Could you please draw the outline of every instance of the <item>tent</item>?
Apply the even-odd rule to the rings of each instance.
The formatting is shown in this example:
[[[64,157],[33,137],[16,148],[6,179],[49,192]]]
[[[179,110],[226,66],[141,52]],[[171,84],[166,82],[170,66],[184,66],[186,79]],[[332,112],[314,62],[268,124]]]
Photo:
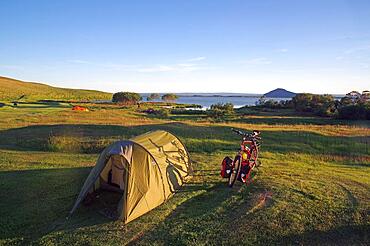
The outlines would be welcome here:
[[[79,106],[73,106],[72,109],[74,111],[87,111],[85,112],[89,111],[89,109],[85,107]]]
[[[184,182],[184,180],[191,172],[191,162],[188,151],[182,142],[174,135],[165,131],[159,130],[146,133],[128,140],[118,141],[110,145],[103,150],[98,159],[95,166],[91,171],[86,180],[70,213],[74,212],[87,195],[103,187],[110,186],[121,191],[122,197],[117,205],[117,212],[119,219],[127,223],[142,215],[166,201]]]

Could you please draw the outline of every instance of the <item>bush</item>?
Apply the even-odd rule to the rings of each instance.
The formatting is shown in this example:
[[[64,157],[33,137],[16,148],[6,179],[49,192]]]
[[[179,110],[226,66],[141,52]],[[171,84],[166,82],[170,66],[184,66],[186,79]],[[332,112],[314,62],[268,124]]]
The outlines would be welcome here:
[[[364,119],[370,120],[370,103],[362,103],[360,104],[356,104],[343,106],[338,109],[338,118],[343,119],[359,119],[366,120]]]
[[[218,104],[213,104],[211,105],[209,110],[207,110],[208,117],[209,116],[213,118],[224,118],[225,116],[229,116],[234,114],[235,113],[234,109],[234,105],[231,103],[224,103],[226,104],[220,103],[216,103]]]
[[[130,105],[138,103],[142,98],[138,93],[128,92],[116,92],[118,93],[114,93],[112,98],[112,102],[125,104]]]
[[[171,109],[171,114],[182,115],[204,115],[205,113],[205,111],[204,110],[200,110],[184,109],[173,109],[172,111]]]
[[[160,97],[160,95],[156,93],[154,93],[150,94],[147,98],[147,101],[151,101],[157,99],[161,98]]]
[[[290,100],[284,100],[278,101],[271,99],[266,101],[265,101],[262,103],[258,104],[258,108],[259,107],[274,109],[280,109],[293,108],[292,101]]]
[[[337,103],[332,95],[320,95],[305,93],[300,93],[302,94],[298,94],[292,98],[292,104],[293,104],[296,111],[301,112],[310,112],[320,116],[331,116],[336,113],[337,107]]]
[[[152,108],[150,108],[148,109],[141,112],[143,112],[157,117],[164,118],[168,117],[170,112],[169,113],[169,109],[163,108],[156,110]]]
[[[167,109],[161,108],[163,109],[156,110],[154,114],[158,116],[159,117],[163,118],[167,118],[169,115],[169,110]]]
[[[162,100],[167,102],[170,101],[174,101],[179,98],[176,94],[174,94],[168,93],[170,94],[166,94],[162,96]]]

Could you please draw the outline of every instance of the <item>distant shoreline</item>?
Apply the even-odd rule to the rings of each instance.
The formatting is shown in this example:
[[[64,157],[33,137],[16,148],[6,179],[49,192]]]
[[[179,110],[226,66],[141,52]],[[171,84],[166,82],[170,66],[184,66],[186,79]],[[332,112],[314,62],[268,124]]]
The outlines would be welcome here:
[[[179,97],[237,97],[241,98],[239,97],[245,97],[250,98],[259,97],[263,95],[184,95],[178,94]]]
[[[191,94],[173,93],[181,97],[210,97],[229,98],[258,98],[263,96],[265,94],[238,94],[234,95],[227,93],[224,94],[226,95],[218,94],[210,94],[206,93],[202,94]],[[335,99],[339,99],[345,96],[343,93],[343,95],[337,94],[329,94],[332,95]],[[152,93],[139,93],[141,96],[146,97],[150,95]],[[272,99],[276,98],[278,99],[283,97],[265,97],[268,99]],[[167,93],[158,93],[159,95],[163,95]]]

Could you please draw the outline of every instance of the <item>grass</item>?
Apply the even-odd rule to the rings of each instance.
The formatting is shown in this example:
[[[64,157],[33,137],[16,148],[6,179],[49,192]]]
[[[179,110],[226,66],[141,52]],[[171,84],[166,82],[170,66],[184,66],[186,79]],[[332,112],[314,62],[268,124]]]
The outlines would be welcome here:
[[[0,101],[17,101],[21,96],[25,95],[23,101],[32,101],[48,99],[59,100],[111,100],[113,94],[98,91],[90,90],[70,89],[54,87],[39,83],[31,83],[0,76]]]
[[[0,244],[71,245],[120,245],[124,244],[153,245],[206,245],[225,244],[229,245],[276,244],[323,244],[364,245],[369,244],[370,219],[369,215],[370,179],[369,129],[368,122],[332,121],[293,116],[279,116],[267,115],[255,117],[258,121],[247,121],[243,118],[227,122],[213,123],[198,115],[183,118],[182,114],[163,119],[152,118],[134,108],[119,107],[114,105],[90,105],[91,112],[74,112],[65,104],[36,107],[24,104],[17,108],[6,106],[0,108],[0,216],[2,220],[0,227]],[[195,172],[193,178],[167,202],[127,225],[105,218],[97,212],[103,205],[98,203],[88,207],[81,206],[69,220],[65,219],[90,169],[94,164],[101,149],[110,142],[131,137],[155,129],[163,129],[174,133],[182,139],[188,148],[194,163]],[[252,181],[248,186],[237,184],[233,189],[229,189],[219,175],[219,165],[225,155],[234,155],[240,139],[230,131],[230,126],[245,129],[261,129],[263,138],[261,160],[263,164],[259,171],[253,173]],[[271,122],[271,117],[290,117],[276,122]]]

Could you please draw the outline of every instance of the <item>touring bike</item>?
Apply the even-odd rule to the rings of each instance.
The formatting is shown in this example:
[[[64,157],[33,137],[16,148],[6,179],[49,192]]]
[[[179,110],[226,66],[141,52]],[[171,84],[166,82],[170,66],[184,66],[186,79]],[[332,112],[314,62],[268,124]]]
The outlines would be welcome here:
[[[221,166],[221,176],[224,178],[228,178],[228,186],[232,188],[236,180],[238,180],[246,184],[250,175],[250,174],[254,167],[259,167],[261,163],[259,162],[258,157],[261,137],[259,131],[255,130],[251,133],[246,133],[232,128],[231,130],[242,137],[240,148],[233,160],[228,156],[223,159]]]

